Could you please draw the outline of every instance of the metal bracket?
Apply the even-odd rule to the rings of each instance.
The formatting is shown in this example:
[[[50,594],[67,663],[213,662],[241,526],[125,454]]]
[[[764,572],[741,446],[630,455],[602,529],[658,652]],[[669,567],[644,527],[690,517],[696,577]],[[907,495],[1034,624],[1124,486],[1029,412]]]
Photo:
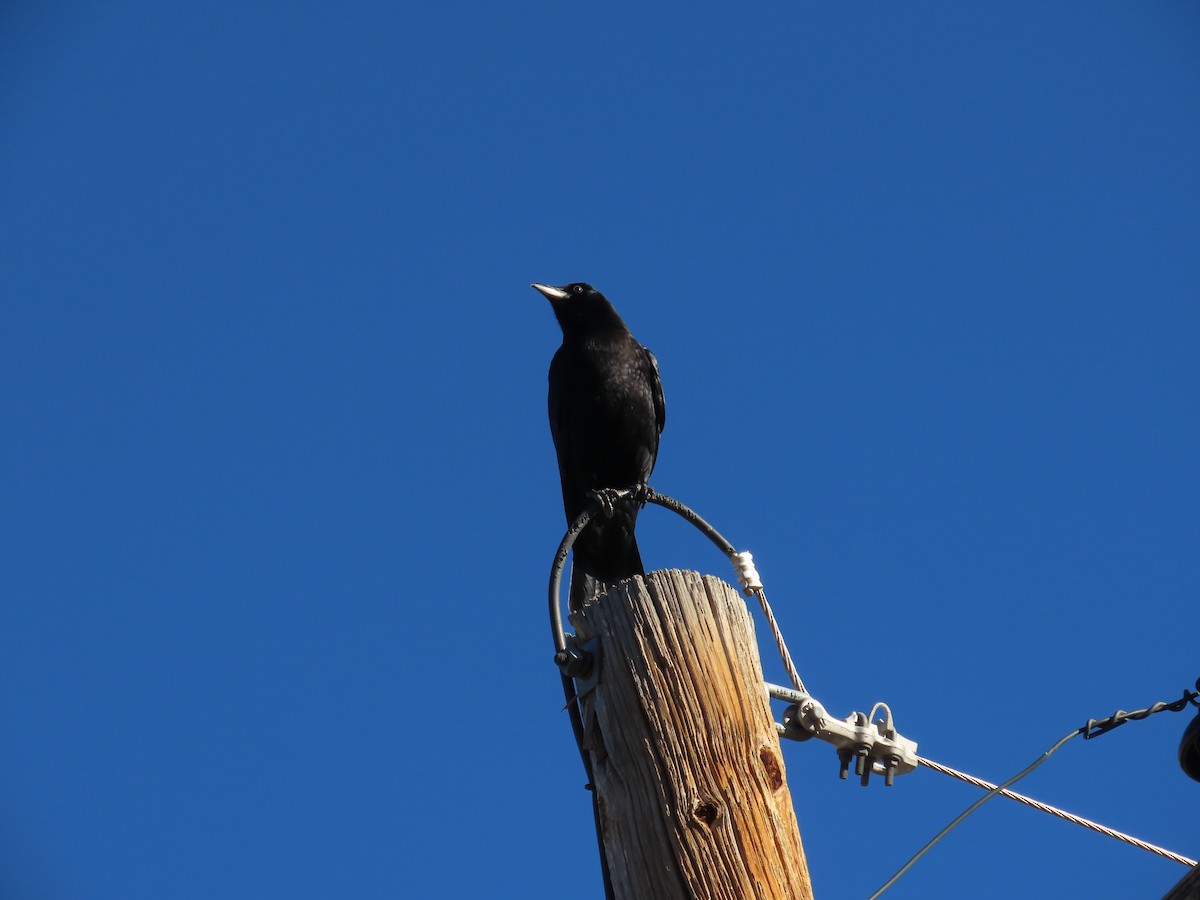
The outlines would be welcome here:
[[[594,637],[581,644],[575,635],[568,633],[565,637],[565,649],[555,654],[555,661],[564,675],[575,679],[575,694],[576,698],[586,695],[598,685],[600,675],[602,651],[599,637]]]
[[[861,785],[866,786],[872,773],[883,775],[887,786],[892,786],[895,777],[915,770],[918,766],[917,743],[901,736],[894,726],[890,709],[883,703],[876,704],[870,714],[855,712],[841,720],[831,718],[819,701],[804,692],[768,683],[766,687],[771,697],[783,700],[790,704],[783,714],[783,724],[775,723],[780,736],[791,740],[804,741],[816,738],[833,744],[837,750],[840,763],[839,778],[847,778],[851,759],[855,760],[855,774],[859,776]],[[870,720],[881,708],[886,717],[875,721]]]

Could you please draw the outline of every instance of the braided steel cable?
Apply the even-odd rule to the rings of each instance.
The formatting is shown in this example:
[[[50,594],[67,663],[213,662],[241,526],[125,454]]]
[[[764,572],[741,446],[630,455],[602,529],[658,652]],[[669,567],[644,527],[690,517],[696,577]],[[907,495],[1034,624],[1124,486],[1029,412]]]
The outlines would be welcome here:
[[[1124,833],[1049,805],[1019,793],[1003,788],[995,792],[1008,798],[1057,817],[1129,844],[1149,852],[1189,867],[1196,867],[1197,861],[1141,840]],[[997,789],[996,785],[928,759],[918,756],[921,765],[935,771],[961,780],[980,788],[991,791]]]
[[[1012,784],[1022,779],[1043,763],[1060,748],[1071,739],[1082,733],[1082,729],[1077,729],[1065,735],[1023,770],[999,785],[991,787],[986,794],[973,803],[942,829],[919,850],[867,900],[876,900],[915,864],[923,856],[951,831],[986,802]]]
[[[1007,790],[1013,784],[1034,770],[1069,740],[1078,735],[1091,738],[1101,735],[1129,721],[1140,720],[1161,711],[1180,711],[1191,705],[1200,707],[1200,678],[1195,692],[1185,690],[1179,701],[1159,702],[1143,709],[1130,712],[1119,710],[1110,716],[1099,720],[1089,719],[1085,725],[1067,734],[1021,772],[998,786],[918,756],[919,763],[932,769],[986,789],[987,793],[954,819],[912,857],[884,884],[868,900],[875,900],[882,894],[941,839],[986,801],[997,795],[1002,795],[1074,823],[1130,844],[1146,851],[1193,868],[1198,862],[1141,840]]]
[[[773,636],[787,674],[795,689],[804,693],[808,693],[801,679],[786,645],[781,630],[778,625],[771,608],[766,598],[765,591],[761,587],[754,591]]]

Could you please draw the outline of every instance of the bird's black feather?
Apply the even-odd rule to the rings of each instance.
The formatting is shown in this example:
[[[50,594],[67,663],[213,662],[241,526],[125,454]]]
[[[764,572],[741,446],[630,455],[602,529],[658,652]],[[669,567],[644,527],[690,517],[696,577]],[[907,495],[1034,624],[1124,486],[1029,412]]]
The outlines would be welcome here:
[[[657,362],[652,353],[637,341],[607,299],[588,284],[576,283],[557,288],[535,285],[550,301],[564,338],[550,365],[548,405],[550,427],[557,453],[565,513],[569,525],[590,505],[596,491],[606,488],[625,488],[646,483],[656,463],[660,436],[665,423],[665,403]],[[629,503],[618,506],[611,517],[596,516],[574,544],[571,597],[572,607],[579,605],[584,576],[605,586],[644,572],[634,532],[639,507]]]

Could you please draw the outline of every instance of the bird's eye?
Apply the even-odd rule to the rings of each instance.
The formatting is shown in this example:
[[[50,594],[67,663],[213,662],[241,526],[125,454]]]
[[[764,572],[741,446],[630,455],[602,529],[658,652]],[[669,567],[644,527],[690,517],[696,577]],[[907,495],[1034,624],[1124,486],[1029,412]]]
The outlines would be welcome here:
[[[583,289],[582,285],[575,285],[573,288],[574,293],[579,294],[583,293]]]

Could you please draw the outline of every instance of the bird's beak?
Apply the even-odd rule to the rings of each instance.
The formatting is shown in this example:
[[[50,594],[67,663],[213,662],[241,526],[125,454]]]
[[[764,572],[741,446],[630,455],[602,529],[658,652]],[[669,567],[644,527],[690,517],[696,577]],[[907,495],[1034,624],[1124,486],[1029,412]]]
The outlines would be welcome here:
[[[554,301],[559,301],[564,300],[569,296],[567,292],[559,288],[543,284],[535,283],[530,285],[549,300]]]

